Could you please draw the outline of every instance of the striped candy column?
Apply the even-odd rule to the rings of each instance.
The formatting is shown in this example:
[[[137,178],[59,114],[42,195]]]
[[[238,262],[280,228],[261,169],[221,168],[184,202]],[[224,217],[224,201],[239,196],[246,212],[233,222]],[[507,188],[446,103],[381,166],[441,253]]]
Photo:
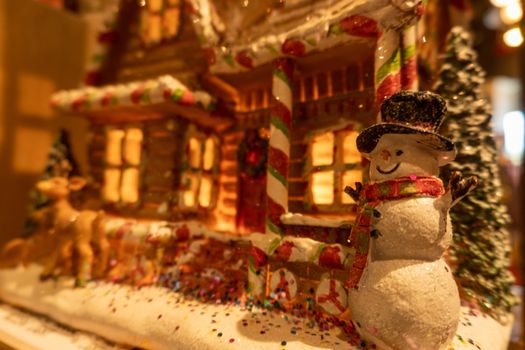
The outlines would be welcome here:
[[[404,90],[418,90],[417,58],[417,24],[408,27],[401,33],[401,88]]]
[[[290,152],[290,137],[292,114],[292,85],[294,65],[293,59],[285,58],[279,58],[274,60],[274,66],[272,92],[273,100],[270,124],[270,133],[269,148],[267,170],[267,180],[266,189],[267,195],[266,218],[266,233],[271,233],[282,234],[282,224],[280,218],[288,209],[288,168]]]
[[[396,31],[390,30],[381,33],[378,39],[375,55],[375,78],[376,100],[376,106],[378,111],[383,100],[401,89],[400,69],[401,67],[401,51],[399,45],[399,33]]]

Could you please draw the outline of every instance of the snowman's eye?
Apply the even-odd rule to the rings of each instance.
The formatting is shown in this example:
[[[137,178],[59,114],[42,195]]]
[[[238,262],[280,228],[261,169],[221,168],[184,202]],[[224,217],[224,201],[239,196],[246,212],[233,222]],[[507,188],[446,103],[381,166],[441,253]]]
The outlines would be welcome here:
[[[401,156],[404,152],[401,150],[397,150],[395,154],[397,155],[395,156]]]

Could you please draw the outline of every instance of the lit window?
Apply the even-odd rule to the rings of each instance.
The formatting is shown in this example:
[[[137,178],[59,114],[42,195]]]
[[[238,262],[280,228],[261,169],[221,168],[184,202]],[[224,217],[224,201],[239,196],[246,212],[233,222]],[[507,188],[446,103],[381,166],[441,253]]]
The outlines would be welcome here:
[[[218,174],[218,142],[216,137],[212,136],[207,136],[196,131],[194,127],[191,127],[188,133],[190,135],[187,140],[186,149],[186,155],[183,167],[184,169],[181,180],[182,188],[181,203],[181,207],[195,209],[198,207],[205,208],[209,208],[213,207],[217,189],[214,185],[214,180]]]
[[[141,129],[137,128],[132,128],[122,129],[112,128],[107,130],[106,135],[106,152],[105,156],[106,164],[106,168],[104,172],[104,185],[102,193],[104,200],[113,203],[119,202],[128,203],[136,203],[139,199],[139,186],[140,174],[139,167],[142,155],[142,149],[143,133]]]
[[[164,40],[168,40],[176,37],[179,31],[180,19],[180,12],[181,0],[169,0],[165,1],[161,0],[144,0],[141,8],[140,23],[140,35],[143,42],[147,45],[151,45],[159,43]]]
[[[333,157],[334,151],[334,134],[331,132],[325,133],[315,137],[312,144],[312,155],[315,155],[312,158],[312,165],[315,166],[331,165],[334,161]]]
[[[306,174],[309,180],[309,192],[305,199],[310,203],[322,210],[333,210],[342,209],[344,205],[349,205],[354,203],[353,199],[344,193],[344,187],[349,185],[354,186],[355,182],[362,182],[361,156],[356,146],[356,140],[358,133],[352,126],[348,126],[342,129],[328,131],[314,135],[310,140],[309,145],[309,161],[307,165]]]

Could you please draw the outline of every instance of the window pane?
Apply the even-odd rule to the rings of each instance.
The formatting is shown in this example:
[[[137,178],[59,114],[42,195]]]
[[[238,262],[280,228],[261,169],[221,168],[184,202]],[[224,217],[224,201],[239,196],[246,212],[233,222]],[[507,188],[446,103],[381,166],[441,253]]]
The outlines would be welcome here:
[[[357,150],[356,141],[359,132],[353,131],[349,131],[351,132],[346,133],[344,137],[343,146],[343,153],[344,163],[348,164],[349,163],[361,163],[361,153]]]
[[[105,158],[108,165],[122,165],[122,141],[125,135],[123,130],[115,129],[111,129],[106,132],[106,154]]]
[[[198,188],[198,179],[197,175],[189,173],[184,174],[182,182],[184,187],[183,198],[183,207],[194,207],[196,204],[196,199]]]
[[[312,165],[315,166],[330,165],[333,163],[334,145],[334,135],[332,132],[328,132],[315,137],[312,144]]]
[[[163,0],[148,0],[147,5],[148,3],[148,10],[152,12],[157,12],[161,10],[163,6]]]
[[[313,202],[316,204],[332,204],[334,200],[334,171],[323,171],[312,174],[312,188]]]
[[[351,186],[355,189],[355,183],[358,182],[362,182],[362,170],[360,169],[357,169],[353,170],[349,170],[344,172],[342,178],[342,189],[343,189],[347,186]],[[341,191],[342,195],[342,203],[345,204],[351,204],[356,202],[347,194],[343,191]]]
[[[121,173],[120,169],[106,169],[104,172],[104,178],[103,197],[105,201],[112,202],[118,202],[120,198],[119,186],[120,184],[120,177]]]
[[[196,169],[201,167],[201,144],[200,142],[197,138],[193,137],[189,139],[188,149],[189,147],[188,162],[190,166],[190,167]]]
[[[202,176],[199,191],[199,205],[206,208],[210,206],[211,202],[212,192],[212,181],[211,177],[207,176]]]
[[[122,178],[121,195],[121,200],[126,203],[134,203],[138,201],[139,174],[139,170],[136,168],[129,168],[124,170]]]
[[[203,169],[207,171],[211,170],[214,164],[215,148],[215,141],[210,136],[208,139],[207,137],[205,144],[205,148],[203,160]]]
[[[135,166],[140,164],[142,147],[143,134],[141,129],[137,128],[132,128],[127,130],[125,139],[124,154],[124,158],[126,163],[130,165],[135,165]]]

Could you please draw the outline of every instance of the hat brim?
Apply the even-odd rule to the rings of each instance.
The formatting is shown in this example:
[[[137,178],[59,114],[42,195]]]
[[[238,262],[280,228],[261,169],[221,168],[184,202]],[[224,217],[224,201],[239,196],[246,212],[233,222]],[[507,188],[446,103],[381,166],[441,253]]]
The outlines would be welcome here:
[[[381,137],[387,134],[396,134],[419,135],[423,136],[424,141],[417,141],[422,145],[436,152],[440,153],[440,165],[446,164],[454,159],[456,154],[455,144],[447,138],[436,133],[427,131],[417,128],[399,124],[391,123],[379,123],[365,129],[358,135],[356,142],[359,152],[366,154],[371,153],[375,148]]]

